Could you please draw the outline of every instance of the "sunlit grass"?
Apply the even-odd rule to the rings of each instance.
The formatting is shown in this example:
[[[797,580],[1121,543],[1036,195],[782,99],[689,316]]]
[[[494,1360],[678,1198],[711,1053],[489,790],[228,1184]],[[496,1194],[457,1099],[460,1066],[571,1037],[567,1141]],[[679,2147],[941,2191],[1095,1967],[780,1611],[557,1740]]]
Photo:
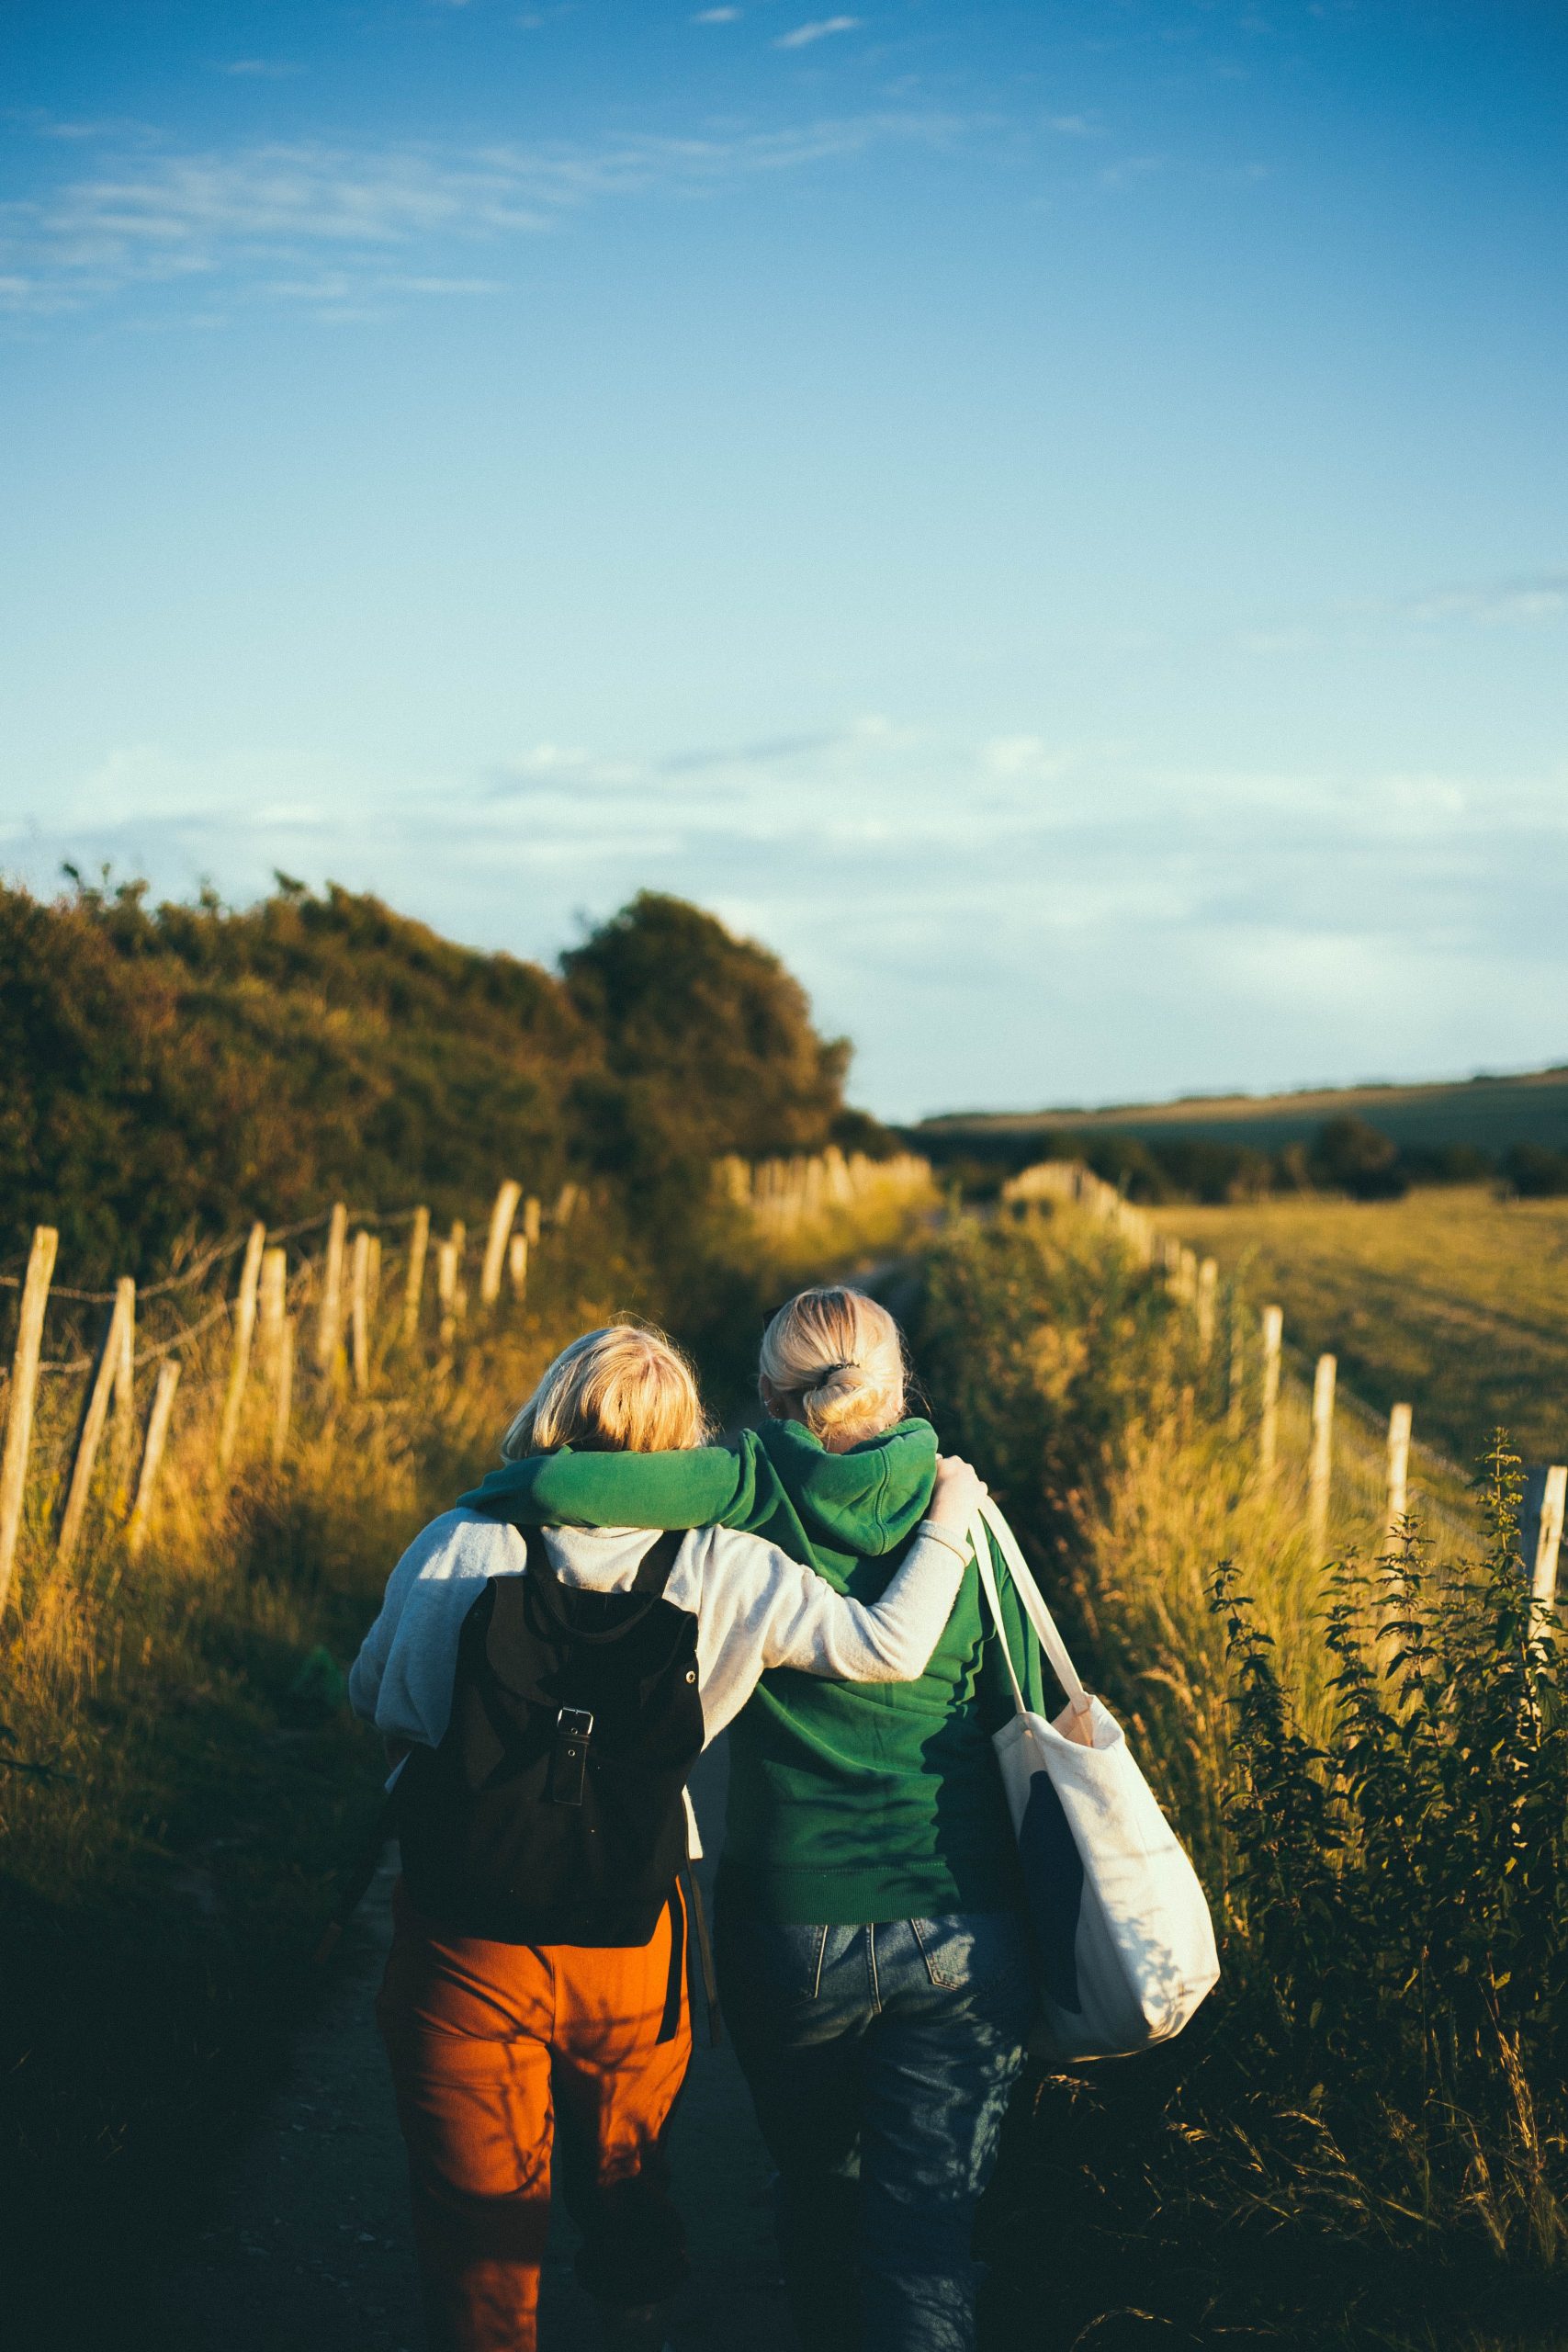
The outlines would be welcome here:
[[[1006,1501],[1095,1678],[1199,1863],[1224,1935],[1223,1987],[1182,2041],[1157,2058],[1042,2085],[1038,2137],[1019,2155],[1009,2207],[1021,2259],[1046,2199],[1065,2229],[1103,2233],[1100,2256],[1077,2282],[1090,2298],[1118,2271],[1173,2312],[1274,2312],[1266,2333],[1292,2342],[1513,2341],[1477,2305],[1537,2299],[1565,2250],[1568,2189],[1561,2039],[1568,1758],[1551,1645],[1531,1641],[1508,1492],[1444,1525],[1436,1557],[1419,1543],[1387,1545],[1350,1481],[1337,1487],[1324,1545],[1309,1535],[1303,1405],[1282,1416],[1276,1473],[1263,1476],[1253,1395],[1233,1430],[1223,1366],[1199,1350],[1192,1317],[1096,1228],[1071,1214],[957,1229],[931,1252],[920,1349],[945,1435],[974,1454]],[[1215,2233],[1270,2236],[1272,2264],[1249,2256],[1223,2292],[1189,2273]],[[1316,2304],[1310,2247],[1323,2238],[1341,2249],[1358,2319]],[[1423,2299],[1462,2292],[1449,2335],[1427,2335]],[[1379,2262],[1410,2273],[1405,2308],[1391,2313],[1376,2283]]]

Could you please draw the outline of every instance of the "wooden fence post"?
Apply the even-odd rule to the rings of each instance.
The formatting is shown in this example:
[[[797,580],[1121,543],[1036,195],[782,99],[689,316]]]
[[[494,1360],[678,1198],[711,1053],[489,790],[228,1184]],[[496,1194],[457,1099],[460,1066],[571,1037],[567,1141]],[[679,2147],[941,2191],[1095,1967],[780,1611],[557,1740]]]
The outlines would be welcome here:
[[[1408,1464],[1412,1428],[1412,1406],[1408,1403],[1395,1403],[1390,1412],[1387,1444],[1387,1487],[1386,1537],[1392,1541],[1395,1537],[1397,1522],[1404,1517],[1407,1506]]]
[[[316,1358],[319,1370],[330,1376],[335,1375],[342,1325],[342,1289],[346,1226],[346,1205],[340,1202],[333,1206],[331,1216],[323,1274],[323,1286],[317,1324]]]
[[[520,1301],[524,1299],[526,1290],[529,1244],[525,1234],[513,1233],[509,1242],[508,1263],[510,1279],[514,1298]]]
[[[368,1289],[370,1259],[369,1234],[362,1227],[355,1234],[353,1246],[350,1293],[350,1322],[352,1374],[356,1391],[362,1395],[367,1390],[369,1376],[368,1333]]]
[[[259,1289],[259,1329],[263,1373],[270,1389],[276,1394],[279,1373],[279,1356],[287,1313],[287,1250],[280,1245],[264,1251]]]
[[[1217,1261],[1209,1256],[1202,1260],[1197,1270],[1196,1291],[1197,1336],[1201,1355],[1206,1359],[1211,1352],[1214,1336],[1218,1272]]]
[[[1239,1442],[1244,1427],[1245,1348],[1240,1300],[1234,1281],[1229,1291],[1227,1320],[1229,1347],[1228,1361],[1226,1428],[1228,1439]]]
[[[1282,1333],[1282,1309],[1278,1304],[1264,1306],[1261,1317],[1261,1411],[1259,1433],[1259,1467],[1265,1482],[1272,1480],[1276,1465],[1278,1441],[1278,1407]]]
[[[430,1230],[430,1213],[427,1206],[420,1206],[415,1211],[411,1232],[410,1250],[405,1283],[401,1332],[404,1345],[412,1343],[417,1334]]]
[[[1539,1605],[1551,1606],[1555,1602],[1559,1554],[1563,1529],[1565,1502],[1568,1498],[1568,1466],[1558,1464],[1548,1467],[1545,1476],[1535,1556],[1532,1566],[1532,1600]]]
[[[566,1182],[562,1186],[558,1194],[554,1214],[556,1225],[563,1227],[569,1224],[574,1213],[580,1194],[579,1187],[575,1182]]]
[[[178,1357],[166,1356],[161,1366],[151,1408],[136,1494],[126,1534],[131,1557],[139,1556],[145,1541],[154,1491],[166,1442],[175,1396],[182,1371]]]
[[[118,1348],[113,1391],[113,1436],[111,1453],[114,1511],[122,1518],[129,1506],[131,1461],[134,1448],[135,1325],[135,1281],[124,1276],[117,1285],[117,1306],[120,1306]]]
[[[1337,1374],[1337,1358],[1329,1352],[1319,1356],[1315,1368],[1312,1408],[1312,1442],[1309,1521],[1310,1540],[1314,1553],[1321,1553],[1326,1544],[1332,1481],[1333,1431]]]
[[[492,1208],[480,1281],[480,1299],[483,1306],[492,1308],[499,1299],[506,1249],[522,1191],[521,1184],[507,1179],[500,1186]]]
[[[67,1566],[73,1555],[85,1520],[96,1455],[107,1418],[111,1396],[120,1372],[123,1328],[128,1309],[133,1313],[134,1283],[128,1278],[118,1283],[115,1302],[107,1321],[96,1365],[86,1396],[72,1470],[62,1509],[57,1544],[57,1558],[60,1566]]]
[[[275,1374],[271,1459],[274,1472],[279,1471],[283,1464],[290,1428],[295,1352],[295,1319],[288,1317],[283,1323],[276,1349]]]
[[[58,1247],[58,1230],[41,1226],[34,1233],[22,1294],[13,1364],[4,1452],[0,1459],[0,1615],[4,1611],[12,1576],[24,1498],[45,1312]]]
[[[524,1204],[524,1234],[531,1248],[538,1243],[541,1227],[541,1204],[536,1196],[528,1196]]]
[[[437,1245],[437,1298],[440,1310],[439,1340],[444,1351],[451,1348],[456,1335],[458,1253],[458,1244],[454,1238],[449,1238]]]
[[[380,1292],[382,1255],[382,1242],[378,1233],[370,1233],[368,1242],[367,1283],[367,1307],[373,1327]]]
[[[254,1223],[245,1250],[236,1303],[231,1367],[220,1430],[219,1451],[220,1472],[228,1471],[237,1441],[248,1376],[256,1314],[258,1287],[266,1228],[260,1221]]]

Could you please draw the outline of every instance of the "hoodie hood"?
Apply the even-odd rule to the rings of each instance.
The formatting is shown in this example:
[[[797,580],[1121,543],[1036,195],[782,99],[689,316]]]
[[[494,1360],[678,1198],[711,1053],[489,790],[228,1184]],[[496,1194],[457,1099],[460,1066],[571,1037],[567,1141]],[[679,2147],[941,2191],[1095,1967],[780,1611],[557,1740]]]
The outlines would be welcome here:
[[[929,1508],[935,1477],[937,1445],[935,1430],[924,1419],[908,1419],[876,1438],[840,1453],[830,1453],[803,1424],[772,1419],[752,1434],[770,1461],[808,1538],[840,1553],[867,1556],[883,1556],[907,1541]]]

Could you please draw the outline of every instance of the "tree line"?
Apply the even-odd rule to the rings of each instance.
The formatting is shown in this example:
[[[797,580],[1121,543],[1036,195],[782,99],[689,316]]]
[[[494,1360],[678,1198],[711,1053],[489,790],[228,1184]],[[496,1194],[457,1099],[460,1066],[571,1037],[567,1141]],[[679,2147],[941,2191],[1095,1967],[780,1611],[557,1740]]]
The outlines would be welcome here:
[[[1051,1130],[983,1136],[972,1131],[910,1130],[911,1140],[967,1192],[979,1196],[996,1193],[1010,1175],[1031,1161],[1079,1159],[1134,1201],[1145,1204],[1238,1202],[1279,1193],[1325,1193],[1362,1200],[1394,1200],[1416,1187],[1493,1182],[1521,1198],[1568,1195],[1568,1153],[1526,1140],[1494,1153],[1469,1142],[1402,1144],[1358,1114],[1343,1114],[1323,1123],[1311,1137],[1273,1149],[1210,1136],[1179,1136],[1142,1137],[1111,1130]]]
[[[69,888],[51,900],[0,887],[0,1259],[15,1261],[38,1221],[60,1227],[62,1259],[80,1280],[145,1270],[260,1211],[279,1227],[339,1196],[373,1214],[424,1200],[438,1216],[463,1213],[506,1167],[543,1193],[570,1177],[620,1179],[636,1222],[691,1218],[707,1189],[693,1176],[721,1152],[756,1157],[821,1149],[829,1141],[875,1150],[882,1131],[843,1102],[849,1044],[818,1034],[805,990],[776,956],[679,899],[644,892],[560,957],[558,967],[460,946],[374,898],[329,885],[319,893],[286,875],[255,905],[233,910],[206,889],[196,902],[151,903],[143,882],[91,883],[68,868]]]

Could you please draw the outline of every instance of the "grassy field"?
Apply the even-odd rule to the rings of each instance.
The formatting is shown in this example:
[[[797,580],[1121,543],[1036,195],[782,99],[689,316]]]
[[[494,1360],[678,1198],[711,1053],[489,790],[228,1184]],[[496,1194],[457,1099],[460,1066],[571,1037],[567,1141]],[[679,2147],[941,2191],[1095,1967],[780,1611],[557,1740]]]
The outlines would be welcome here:
[[[1349,1114],[1369,1122],[1402,1146],[1472,1145],[1494,1154],[1523,1141],[1568,1149],[1568,1069],[1517,1076],[1487,1077],[1447,1084],[1358,1086],[1260,1096],[1195,1097],[1171,1102],[1009,1114],[956,1114],[922,1123],[933,1134],[1026,1136],[1030,1131],[1112,1131],[1145,1139],[1199,1137],[1274,1150],[1309,1138],[1325,1121]]]
[[[1279,1301],[1284,1311],[1287,1343],[1311,1356],[1328,1349],[1338,1355],[1342,1378],[1368,1403],[1383,1409],[1398,1399],[1413,1403],[1416,1433],[1463,1464],[1472,1465],[1501,1424],[1528,1461],[1562,1461],[1568,1445],[1568,1201],[1505,1201],[1483,1187],[1419,1192],[1388,1204],[1291,1196],[1217,1207],[1182,1206],[1156,1211],[1156,1221],[1241,1278],[1249,1298]]]

